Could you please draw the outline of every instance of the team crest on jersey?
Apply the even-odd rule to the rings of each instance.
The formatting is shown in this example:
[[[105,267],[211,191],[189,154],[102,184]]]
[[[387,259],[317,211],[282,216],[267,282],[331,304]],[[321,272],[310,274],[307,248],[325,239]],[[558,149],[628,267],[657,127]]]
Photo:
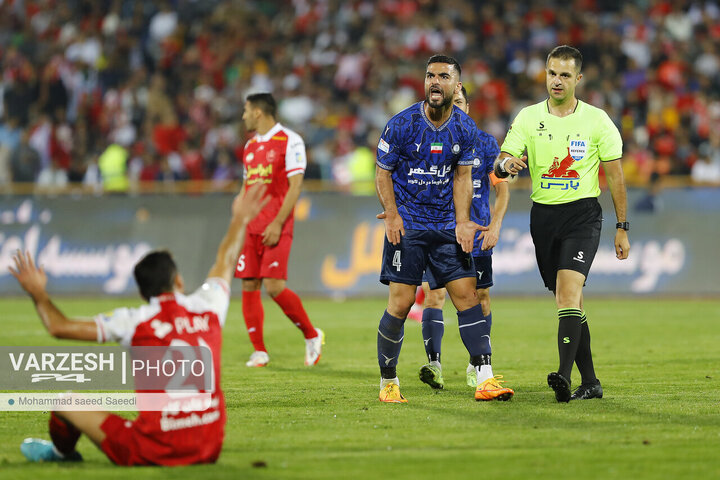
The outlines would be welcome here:
[[[255,153],[251,152],[249,154],[248,152],[247,158],[246,156],[247,161],[252,161],[254,158],[254,154]]]
[[[588,142],[585,140],[571,140],[569,147],[569,153],[572,158],[576,161],[580,161],[586,156],[587,152],[587,146]]]
[[[452,145],[452,153],[456,155],[460,153],[460,145],[457,143],[456,143]]]
[[[163,322],[155,318],[150,324],[151,328],[153,328],[155,336],[159,338],[163,338],[173,330],[173,326],[169,323]]]
[[[480,165],[480,159],[476,157],[476,158],[473,159],[473,166],[475,167],[479,167]]]
[[[277,156],[277,152],[273,149],[269,149],[266,154],[266,157],[269,162],[274,162]]]

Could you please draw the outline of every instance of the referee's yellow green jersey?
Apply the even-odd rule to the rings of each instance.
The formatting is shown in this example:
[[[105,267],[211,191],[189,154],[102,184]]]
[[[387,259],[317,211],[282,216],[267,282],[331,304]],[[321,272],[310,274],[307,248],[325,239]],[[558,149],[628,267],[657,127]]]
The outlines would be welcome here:
[[[616,160],[622,156],[622,141],[619,131],[604,111],[579,100],[575,112],[562,118],[549,114],[547,100],[521,109],[514,121],[500,150],[519,158],[527,148],[528,166],[532,180],[532,201],[543,204],[563,204],[584,198],[600,196],[598,173],[600,161]]]

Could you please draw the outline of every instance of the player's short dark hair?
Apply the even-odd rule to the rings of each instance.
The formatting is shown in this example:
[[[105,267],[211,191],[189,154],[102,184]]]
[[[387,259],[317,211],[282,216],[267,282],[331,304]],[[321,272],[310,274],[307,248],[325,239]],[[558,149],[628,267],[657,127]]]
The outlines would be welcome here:
[[[466,102],[467,103],[469,101],[467,91],[464,85],[462,85],[461,88],[461,94],[464,99]]]
[[[546,66],[551,58],[557,58],[562,60],[566,60],[573,59],[578,72],[582,69],[583,57],[579,50],[573,47],[566,45],[562,45],[554,48],[548,55],[546,61]]]
[[[139,289],[141,296],[146,300],[173,291],[175,279],[177,274],[177,267],[169,251],[165,250],[155,250],[144,256],[134,267],[134,277]]]
[[[459,77],[461,74],[461,67],[458,61],[454,58],[446,55],[437,54],[430,57],[427,62],[427,66],[434,63],[443,63],[453,65],[457,71]]]
[[[258,108],[265,114],[272,117],[273,119],[276,118],[277,109],[277,105],[275,100],[271,93],[257,93],[255,94],[251,94],[246,97],[246,101],[251,103],[254,107]]]

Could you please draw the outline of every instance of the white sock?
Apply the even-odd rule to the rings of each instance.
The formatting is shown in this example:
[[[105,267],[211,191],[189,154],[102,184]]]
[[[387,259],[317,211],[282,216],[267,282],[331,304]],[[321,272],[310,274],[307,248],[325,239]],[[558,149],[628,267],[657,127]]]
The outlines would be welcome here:
[[[391,383],[393,383],[399,386],[399,381],[398,377],[396,377],[391,379],[381,378],[380,387],[381,389],[385,387],[387,385]]]
[[[438,369],[442,370],[442,368],[440,362],[436,361],[430,361],[430,365],[432,365],[438,368]]]
[[[494,376],[492,372],[492,368],[491,365],[481,365],[480,367],[476,367],[477,375],[477,381],[478,385],[490,378]]]

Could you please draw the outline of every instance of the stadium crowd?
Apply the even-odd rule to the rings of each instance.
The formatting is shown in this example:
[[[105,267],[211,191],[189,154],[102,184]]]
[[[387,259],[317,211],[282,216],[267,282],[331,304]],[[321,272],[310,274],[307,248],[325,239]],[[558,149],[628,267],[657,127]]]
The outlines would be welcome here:
[[[423,96],[423,85],[417,71],[431,53],[444,52],[460,59],[472,113],[479,125],[502,142],[510,122],[520,108],[545,97],[544,72],[546,53],[558,43],[579,47],[586,60],[579,97],[607,111],[621,130],[625,145],[624,167],[629,184],[643,184],[665,175],[691,175],[697,181],[720,182],[720,7],[716,1],[664,0],[483,1],[441,0],[304,0],[280,1],[184,0],[149,2],[138,0],[0,0],[0,58],[2,99],[0,133],[0,185],[10,182],[32,182],[43,187],[82,183],[123,191],[136,181],[208,180],[221,187],[242,175],[238,161],[246,139],[240,118],[247,94],[271,90],[278,100],[281,121],[302,134],[307,144],[309,161],[306,177],[345,186],[373,178],[375,148],[380,131],[391,116]]]

